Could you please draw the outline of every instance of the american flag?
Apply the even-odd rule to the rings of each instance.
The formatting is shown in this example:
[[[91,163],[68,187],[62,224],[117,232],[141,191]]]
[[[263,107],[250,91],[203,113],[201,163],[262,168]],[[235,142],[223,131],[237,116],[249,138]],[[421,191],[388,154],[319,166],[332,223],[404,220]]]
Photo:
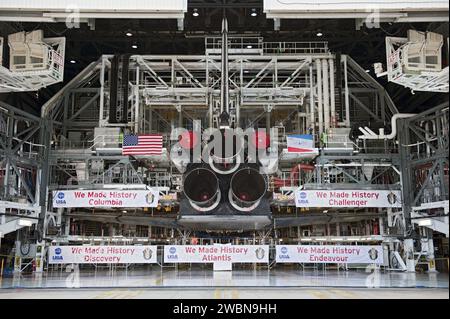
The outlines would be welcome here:
[[[163,148],[163,139],[162,135],[125,135],[123,140],[122,155],[161,155]]]

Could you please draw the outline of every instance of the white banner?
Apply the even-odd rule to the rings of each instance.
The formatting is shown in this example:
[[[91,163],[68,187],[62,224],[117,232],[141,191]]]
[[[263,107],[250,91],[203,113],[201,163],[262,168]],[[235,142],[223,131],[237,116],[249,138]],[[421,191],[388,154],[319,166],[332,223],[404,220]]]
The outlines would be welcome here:
[[[356,264],[383,264],[383,250],[382,246],[346,246],[342,245],[332,246],[306,245],[278,245],[276,248],[276,263],[333,263]]]
[[[240,263],[269,263],[269,246],[265,245],[213,245],[209,246],[191,245],[186,246],[176,245],[164,247],[164,263],[215,263],[219,262]]]
[[[48,259],[50,264],[132,264],[144,264],[157,263],[157,246],[49,246]]]
[[[295,192],[295,201],[297,207],[338,207],[377,208],[401,208],[401,191],[377,190],[299,190]]]
[[[123,207],[127,208],[146,207],[157,207],[159,199],[159,191],[156,189],[151,189],[147,190],[80,190],[58,191],[53,191],[53,207],[58,208],[75,207],[79,208],[86,207]]]

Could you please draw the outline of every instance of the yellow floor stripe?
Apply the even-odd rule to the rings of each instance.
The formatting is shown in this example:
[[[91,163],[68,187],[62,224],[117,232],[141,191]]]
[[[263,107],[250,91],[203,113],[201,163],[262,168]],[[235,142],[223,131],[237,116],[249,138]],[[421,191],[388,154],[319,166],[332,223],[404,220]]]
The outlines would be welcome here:
[[[311,294],[315,297],[321,299],[329,299],[329,297],[326,293],[317,291],[312,291]]]
[[[131,299],[135,298],[142,294],[142,291],[140,290],[136,290],[138,291],[131,291],[128,298]]]
[[[109,298],[111,295],[112,293],[113,295],[114,291],[106,291],[108,292],[104,292],[94,297],[94,299],[102,299]]]
[[[130,299],[135,297],[142,293],[142,291],[137,291],[117,290],[111,290],[98,295],[93,298],[96,299]]]
[[[330,290],[330,292],[332,292],[342,297],[349,299],[354,299],[358,298],[357,295],[351,292],[343,290],[339,290],[335,289],[337,290]]]

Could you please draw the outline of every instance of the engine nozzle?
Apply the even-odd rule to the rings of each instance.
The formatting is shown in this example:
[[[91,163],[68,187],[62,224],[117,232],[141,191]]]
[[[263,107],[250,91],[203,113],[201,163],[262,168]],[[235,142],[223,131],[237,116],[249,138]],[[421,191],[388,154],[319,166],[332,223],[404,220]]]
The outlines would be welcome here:
[[[211,170],[204,168],[198,168],[189,172],[184,179],[184,193],[193,208],[201,212],[207,212],[212,210],[218,206],[221,198],[218,178],[216,176]]]
[[[209,150],[210,152],[208,159],[211,169],[217,173],[223,175],[232,174],[240,167],[242,154],[245,145],[243,137],[235,132],[233,129],[226,128],[220,130],[220,132],[212,137],[213,147]]]
[[[250,168],[244,168],[234,174],[231,180],[229,195],[229,199],[232,206],[239,211],[249,212],[255,209],[259,204],[266,192],[267,187],[266,180],[263,175],[259,173],[256,169]]]

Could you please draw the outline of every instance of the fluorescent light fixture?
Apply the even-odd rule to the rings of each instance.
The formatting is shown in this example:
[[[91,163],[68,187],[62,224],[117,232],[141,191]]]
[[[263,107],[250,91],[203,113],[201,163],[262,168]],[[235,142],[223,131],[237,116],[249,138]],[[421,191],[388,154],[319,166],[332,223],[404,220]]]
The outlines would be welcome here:
[[[254,47],[251,45],[247,45],[247,49],[252,49]]]
[[[17,223],[19,226],[26,227],[31,227],[33,224],[34,223],[30,220],[24,219],[19,219]]]
[[[428,227],[428,226],[432,226],[433,224],[432,220],[430,219],[426,219],[424,220],[420,220],[418,223],[419,226]]]
[[[104,189],[114,189],[123,190],[127,189],[140,190],[144,190],[146,189],[146,185],[144,184],[106,184],[102,187],[104,187]]]
[[[132,47],[133,49],[137,49],[139,47],[135,44],[133,44]]]
[[[127,31],[126,36],[131,37],[134,35],[130,32],[128,32]]]
[[[368,69],[364,71],[367,73],[369,73],[372,72]]]
[[[77,62],[74,60],[70,60],[70,61],[71,64],[75,64]]]
[[[319,31],[319,33],[318,31],[316,35],[318,36],[316,37],[322,37],[323,35],[323,33]]]

